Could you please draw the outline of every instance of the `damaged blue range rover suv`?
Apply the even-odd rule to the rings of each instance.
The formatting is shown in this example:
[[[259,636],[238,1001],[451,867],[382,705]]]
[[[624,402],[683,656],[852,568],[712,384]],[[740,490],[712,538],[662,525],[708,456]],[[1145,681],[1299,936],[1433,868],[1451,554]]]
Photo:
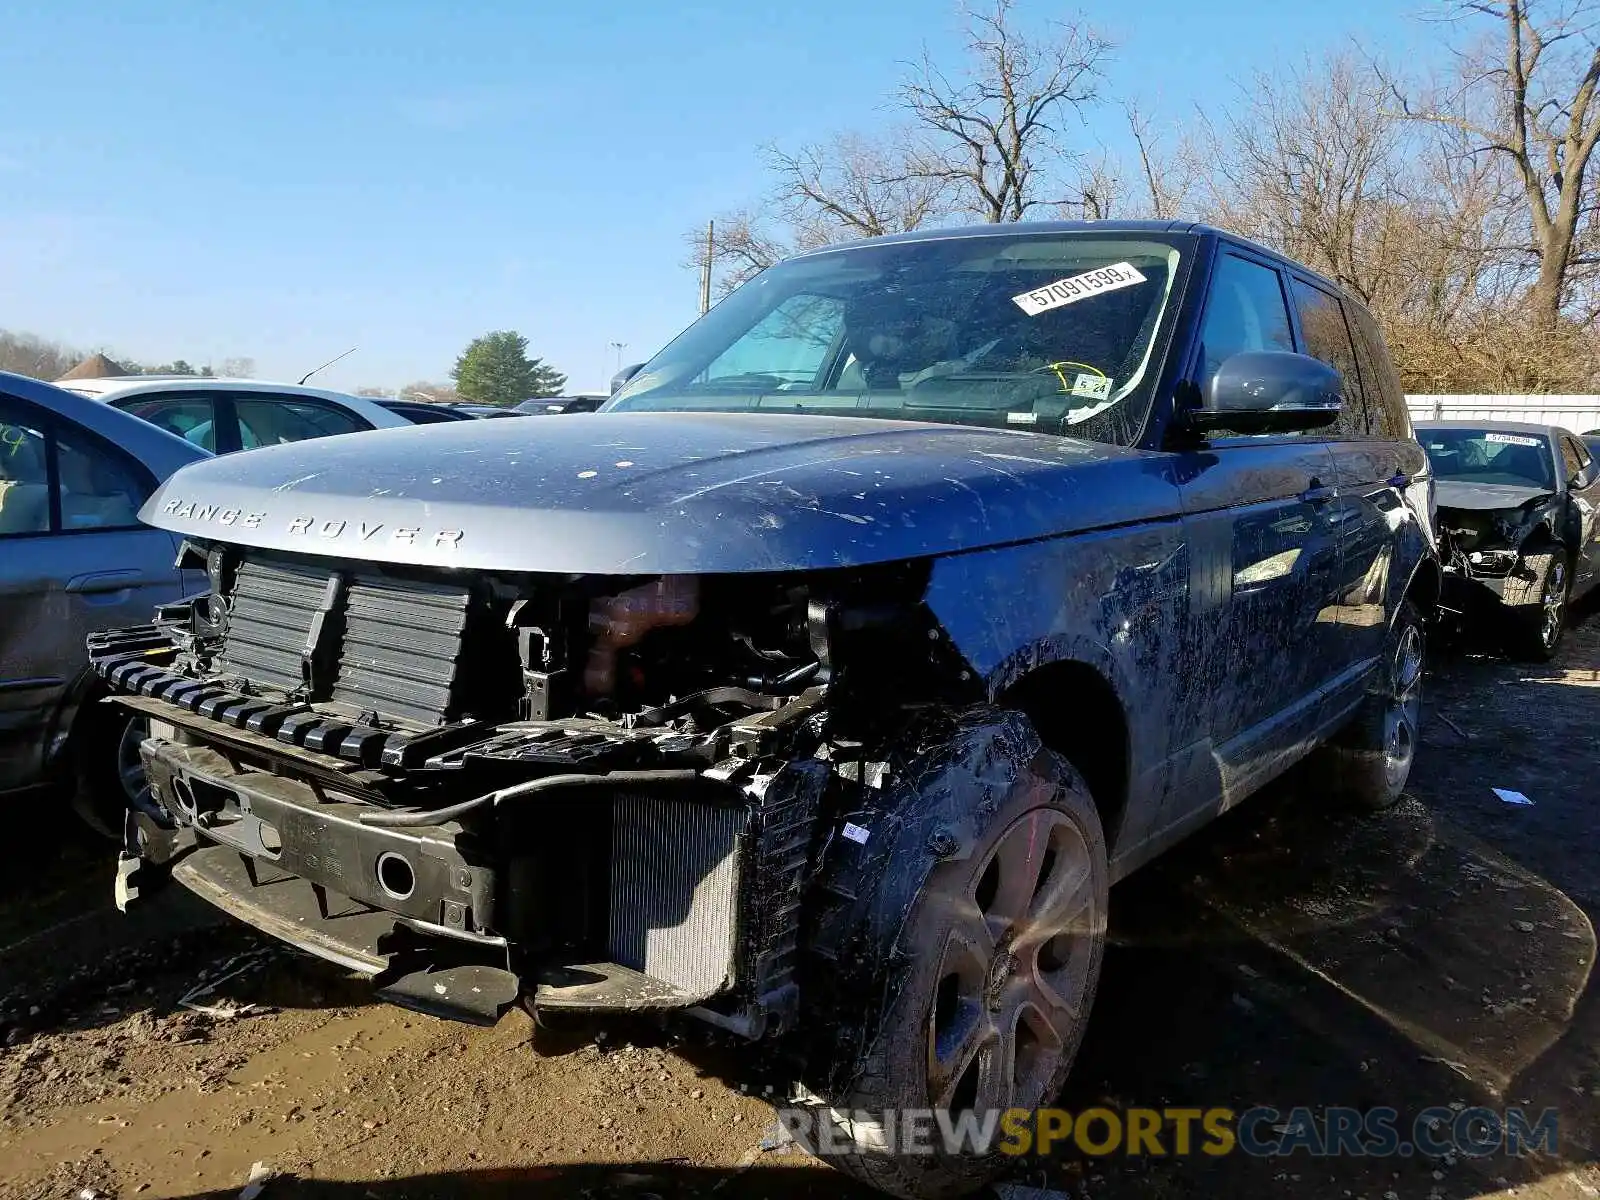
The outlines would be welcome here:
[[[642,368],[596,413],[522,424],[452,423],[265,449],[185,468],[148,501],[143,519],[183,538],[182,565],[209,574],[210,594],[91,641],[94,668],[148,727],[149,804],[131,815],[117,886],[124,907],[173,879],[262,931],[371,976],[383,997],[438,1015],[488,1022],[517,1002],[536,1013],[678,1012],[793,1049],[803,1093],[854,1145],[840,1165],[900,1196],[954,1195],[983,1181],[992,1162],[949,1152],[899,1158],[874,1134],[886,1109],[1002,1110],[1047,1102],[1068,1073],[1096,989],[1112,883],[1310,755],[1306,800],[1381,809],[1399,797],[1415,751],[1426,624],[1439,596],[1427,470],[1379,331],[1363,307],[1331,282],[1227,233],[1182,223],[989,225],[861,242],[788,259],[735,291]]]

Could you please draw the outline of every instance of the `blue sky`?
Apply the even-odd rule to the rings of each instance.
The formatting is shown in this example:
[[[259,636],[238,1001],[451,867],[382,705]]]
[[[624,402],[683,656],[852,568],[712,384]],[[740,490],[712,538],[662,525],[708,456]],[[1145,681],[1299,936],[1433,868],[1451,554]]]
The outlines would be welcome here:
[[[924,41],[944,62],[959,62],[954,0],[818,0],[768,9],[742,2],[550,4],[549,0],[162,2],[117,6],[65,0],[8,0],[0,55],[0,326],[155,360],[253,355],[263,377],[295,377],[352,345],[360,349],[318,380],[342,388],[441,378],[472,335],[515,327],[580,390],[601,387],[622,341],[628,361],[646,357],[696,315],[698,282],[685,266],[684,231],[762,192],[758,149],[887,123],[886,97]],[[1410,62],[1432,57],[1438,30],[1414,19],[1427,0],[1342,0],[1337,4],[1264,4],[1257,0],[1090,0],[1080,10],[1119,43],[1109,91],[1138,99],[1167,121],[1226,98],[1245,74],[1351,38]],[[1028,19],[1072,11],[1040,0],[1019,0]]]

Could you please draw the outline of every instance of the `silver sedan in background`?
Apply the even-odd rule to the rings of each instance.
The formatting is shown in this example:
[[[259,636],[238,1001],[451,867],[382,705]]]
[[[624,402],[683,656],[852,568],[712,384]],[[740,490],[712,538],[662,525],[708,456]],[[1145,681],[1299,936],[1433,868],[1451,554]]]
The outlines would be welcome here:
[[[116,408],[35,380],[0,371],[0,795],[52,784],[71,790],[79,813],[106,832],[119,832],[123,807],[144,785],[137,752],[140,732],[124,710],[101,704],[88,672],[85,639],[93,631],[147,621],[152,607],[206,589],[205,573],[175,568],[179,539],[139,523],[137,511],[157,485],[182,466],[211,456],[207,451]]]

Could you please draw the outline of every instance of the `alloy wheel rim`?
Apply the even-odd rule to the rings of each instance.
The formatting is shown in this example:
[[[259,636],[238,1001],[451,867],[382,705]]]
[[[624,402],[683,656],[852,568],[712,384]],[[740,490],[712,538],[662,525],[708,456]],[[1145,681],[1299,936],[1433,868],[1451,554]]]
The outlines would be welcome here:
[[[980,864],[963,863],[965,879],[950,901],[956,911],[941,950],[926,1030],[926,1062],[929,1103],[936,1109],[983,1111],[1038,1107],[1072,1047],[1068,1034],[1084,1014],[1100,915],[1094,892],[1092,862],[1082,834],[1066,814],[1054,809],[1036,809],[1009,825]]]
[[[1554,646],[1561,630],[1565,597],[1565,565],[1558,560],[1552,566],[1542,599],[1542,624],[1541,631],[1543,643],[1547,648]]]
[[[123,797],[130,806],[137,809],[148,805],[150,791],[147,777],[140,754],[140,744],[148,735],[148,724],[143,717],[134,717],[127,722],[119,741],[117,755],[117,771]]]
[[[1396,647],[1391,667],[1390,695],[1385,718],[1385,772],[1391,786],[1398,786],[1404,783],[1415,755],[1420,717],[1421,689],[1424,660],[1423,633],[1414,625],[1406,625],[1402,631]]]

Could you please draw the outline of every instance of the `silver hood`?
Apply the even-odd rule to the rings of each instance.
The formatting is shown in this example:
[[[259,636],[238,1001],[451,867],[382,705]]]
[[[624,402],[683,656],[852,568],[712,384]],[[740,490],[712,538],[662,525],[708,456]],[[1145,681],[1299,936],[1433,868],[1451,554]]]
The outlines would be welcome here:
[[[437,424],[331,437],[225,456],[186,468],[161,487],[140,513],[144,521],[179,534],[270,549],[395,563],[508,571],[616,574],[733,572],[849,566],[946,553],[1178,513],[1178,496],[1162,456],[1077,440],[996,429],[789,414],[615,413]]]
[[[1435,500],[1437,508],[1464,511],[1492,511],[1518,508],[1532,501],[1545,498],[1554,494],[1552,490],[1529,485],[1481,483],[1435,479]]]

